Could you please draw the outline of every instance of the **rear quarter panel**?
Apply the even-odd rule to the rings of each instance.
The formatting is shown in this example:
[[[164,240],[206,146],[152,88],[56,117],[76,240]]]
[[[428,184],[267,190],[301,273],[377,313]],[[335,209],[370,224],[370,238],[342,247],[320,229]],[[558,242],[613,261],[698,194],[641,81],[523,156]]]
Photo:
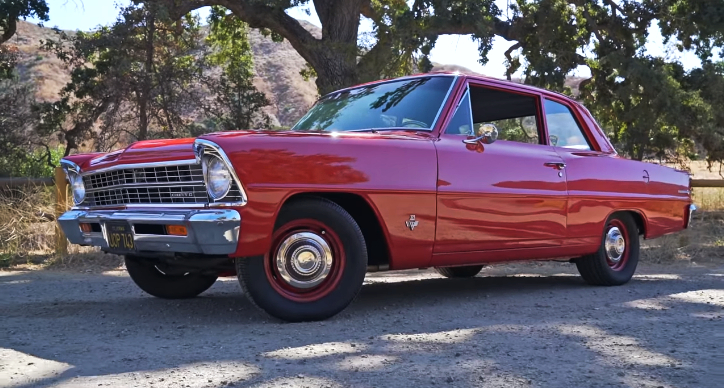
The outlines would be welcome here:
[[[683,229],[686,208],[691,202],[688,192],[689,179],[687,174],[659,165],[625,159],[615,155],[592,152],[572,152],[566,154],[569,201],[568,224],[568,234],[571,239],[588,239],[595,238],[598,244],[606,219],[613,213],[619,211],[630,211],[638,213],[642,220],[646,238],[654,238]]]
[[[389,245],[392,269],[421,267],[428,264],[431,258],[435,232],[437,163],[434,146],[428,136],[359,133],[334,136],[328,133],[254,132],[232,132],[210,135],[203,137],[219,144],[228,155],[248,195],[248,204],[239,209],[243,218],[239,248],[235,255],[240,257],[262,255],[270,249],[275,220],[283,203],[295,194],[325,192],[340,192],[356,194],[365,199],[377,214]],[[419,223],[414,232],[406,227],[405,223],[413,213]]]

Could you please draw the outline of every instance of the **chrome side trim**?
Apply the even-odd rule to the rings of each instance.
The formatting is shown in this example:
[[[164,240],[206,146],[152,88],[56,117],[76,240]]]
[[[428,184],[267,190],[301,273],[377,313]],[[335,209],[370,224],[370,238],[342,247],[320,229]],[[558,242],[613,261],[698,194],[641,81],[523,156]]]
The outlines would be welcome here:
[[[235,183],[236,183],[240,193],[241,201],[236,203],[222,202],[214,202],[208,203],[210,207],[242,206],[246,205],[248,198],[243,186],[229,158],[220,146],[214,142],[204,139],[196,139],[194,143],[194,152],[196,156],[195,160],[199,163],[201,162],[205,148],[211,148],[216,152],[231,173]]]
[[[130,164],[124,164],[107,167],[90,171],[85,172],[81,174],[83,176],[91,174],[107,172],[116,170],[127,169],[149,168],[152,167],[164,167],[171,166],[184,165],[197,164],[196,159],[185,159],[181,160],[158,162],[146,163]]]
[[[459,75],[454,75],[450,86],[448,90],[448,91],[443,99],[438,111],[430,127],[430,131],[434,131],[435,128],[441,114],[448,100],[450,95],[456,84],[457,80],[459,77]]]

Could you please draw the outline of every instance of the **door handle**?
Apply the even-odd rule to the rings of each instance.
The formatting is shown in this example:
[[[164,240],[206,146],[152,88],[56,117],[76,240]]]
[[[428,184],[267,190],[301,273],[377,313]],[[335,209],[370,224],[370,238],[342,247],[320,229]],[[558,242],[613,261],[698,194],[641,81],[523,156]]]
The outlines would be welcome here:
[[[545,165],[545,166],[554,168],[560,170],[564,169],[566,166],[567,165],[563,162],[547,162],[543,164]]]

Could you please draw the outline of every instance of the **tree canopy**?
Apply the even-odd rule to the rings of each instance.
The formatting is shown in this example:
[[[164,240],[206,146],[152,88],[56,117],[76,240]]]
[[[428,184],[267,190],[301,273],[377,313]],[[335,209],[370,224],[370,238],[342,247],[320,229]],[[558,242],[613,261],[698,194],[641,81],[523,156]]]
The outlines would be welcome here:
[[[70,148],[77,147],[97,121],[133,133],[134,138],[148,138],[153,133],[169,137],[186,132],[186,103],[200,105],[218,129],[236,127],[264,117],[250,114],[269,102],[253,88],[250,80],[253,76],[246,27],[256,28],[276,41],[287,40],[308,64],[300,73],[314,78],[320,94],[359,83],[431,69],[430,54],[442,34],[470,35],[478,44],[479,62],[504,61],[507,78],[567,93],[582,101],[592,112],[622,154],[637,159],[683,160],[704,153],[711,163],[724,161],[724,63],[721,58],[724,44],[724,2],[708,0],[508,0],[505,8],[496,0],[132,0],[137,5],[122,9],[117,23],[58,45],[47,45],[73,68],[73,79],[55,105],[44,107],[40,128],[61,128]],[[48,20],[48,8],[45,0],[7,0],[0,4],[0,44],[14,34],[17,20],[30,17]],[[655,56],[646,50],[652,28],[659,30],[668,49],[693,52],[702,65],[689,69],[669,55]],[[215,7],[210,20],[212,35],[206,41],[213,53],[198,61],[199,48],[191,43],[199,28],[189,12],[207,6]],[[216,100],[190,99],[187,85],[212,66],[223,67],[220,78],[202,83]],[[313,7],[321,22],[321,37],[317,37],[285,11],[295,7]],[[14,54],[6,45],[0,45],[0,76],[11,77]],[[494,38],[510,43],[503,59],[489,57]],[[576,69],[590,75],[571,89],[570,77]],[[362,19],[373,25],[371,34],[359,34]],[[71,122],[57,112],[73,113]]]
[[[17,28],[17,21],[20,19],[26,19],[29,17],[36,17],[43,21],[47,21],[49,10],[46,0],[3,0],[0,4],[0,44],[4,43],[15,35]]]
[[[163,3],[179,15],[206,6],[223,5],[249,25],[288,41],[308,63],[315,76],[321,94],[354,84],[431,69],[430,53],[441,35],[456,34],[469,35],[477,41],[481,65],[488,62],[493,39],[497,37],[510,42],[505,58],[508,80],[516,74],[523,74],[523,82],[572,94],[565,81],[575,69],[587,69],[591,75],[576,88],[577,97],[591,109],[621,152],[636,159],[657,157],[674,159],[694,156],[698,151],[696,144],[705,149],[711,161],[722,159],[724,133],[716,107],[724,103],[721,94],[711,90],[710,85],[722,85],[722,63],[715,61],[724,43],[724,2],[707,0],[509,0],[507,9],[500,9],[493,0],[146,0],[146,3]],[[690,50],[703,62],[701,68],[688,71],[677,61],[649,55],[645,50],[651,27],[658,27],[666,43],[681,51]],[[298,6],[314,7],[322,26],[321,38],[315,37],[285,11]],[[373,24],[372,39],[360,39],[359,26],[364,17]]]

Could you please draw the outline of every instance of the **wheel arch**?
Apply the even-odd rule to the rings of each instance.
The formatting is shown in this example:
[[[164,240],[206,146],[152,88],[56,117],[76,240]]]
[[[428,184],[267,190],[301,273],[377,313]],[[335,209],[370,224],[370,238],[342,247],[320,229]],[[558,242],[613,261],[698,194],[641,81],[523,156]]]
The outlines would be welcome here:
[[[285,206],[294,201],[301,200],[305,198],[322,198],[335,203],[349,213],[361,229],[367,249],[368,255],[368,265],[383,268],[389,268],[391,261],[391,257],[388,237],[384,225],[381,221],[379,213],[375,206],[366,198],[358,194],[343,192],[304,192],[293,194],[285,199],[274,217],[274,224]]]
[[[627,214],[631,215],[638,229],[638,234],[644,236],[645,236],[648,229],[648,222],[644,214],[640,210],[632,209],[618,209],[611,212],[606,218],[606,220],[610,219],[613,215],[620,214]],[[603,228],[607,227],[604,223]]]

